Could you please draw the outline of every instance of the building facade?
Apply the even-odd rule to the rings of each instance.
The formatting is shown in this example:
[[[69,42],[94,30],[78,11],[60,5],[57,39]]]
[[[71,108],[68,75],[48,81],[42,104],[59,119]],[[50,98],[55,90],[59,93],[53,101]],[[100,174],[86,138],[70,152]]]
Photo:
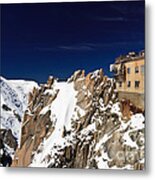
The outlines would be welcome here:
[[[145,86],[144,82],[145,72],[145,55],[144,51],[142,51],[138,53],[132,52],[130,52],[126,55],[121,55],[120,57],[116,58],[115,63],[110,66],[110,71],[114,73],[114,77],[116,80],[116,86],[119,93],[119,98],[122,99],[124,98],[129,100],[138,107],[142,109],[144,109],[144,92]]]

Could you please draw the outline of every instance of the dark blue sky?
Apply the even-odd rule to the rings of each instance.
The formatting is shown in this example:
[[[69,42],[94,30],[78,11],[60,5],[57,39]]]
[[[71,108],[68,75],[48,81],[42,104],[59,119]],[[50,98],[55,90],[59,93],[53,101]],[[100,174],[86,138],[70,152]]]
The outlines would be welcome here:
[[[116,2],[69,3],[55,3],[33,4],[19,4],[1,5],[1,54],[1,75],[7,78],[14,78],[33,79],[40,82],[45,82],[50,74],[61,79],[68,78],[76,69],[84,69],[88,72],[100,68],[104,68],[105,74],[109,75],[109,64],[114,62],[116,57],[129,51],[138,51],[144,49],[144,1],[120,1]]]

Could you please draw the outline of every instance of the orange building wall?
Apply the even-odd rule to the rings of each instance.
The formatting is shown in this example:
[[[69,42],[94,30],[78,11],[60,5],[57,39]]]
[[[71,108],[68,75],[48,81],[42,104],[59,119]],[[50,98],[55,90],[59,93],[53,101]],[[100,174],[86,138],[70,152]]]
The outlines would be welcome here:
[[[124,82],[122,82],[122,87],[120,87],[118,81],[117,83],[117,87],[118,91],[133,93],[137,93],[144,94],[144,72],[141,71],[141,66],[144,66],[144,59],[138,59],[140,60],[126,62],[125,64],[126,70],[126,78]],[[137,88],[135,88],[135,81],[140,81],[139,87]],[[135,67],[139,67],[139,72],[137,73],[135,73]],[[127,84],[129,80],[131,82],[131,86],[129,87],[128,88]],[[130,68],[130,74],[127,73],[127,68]]]

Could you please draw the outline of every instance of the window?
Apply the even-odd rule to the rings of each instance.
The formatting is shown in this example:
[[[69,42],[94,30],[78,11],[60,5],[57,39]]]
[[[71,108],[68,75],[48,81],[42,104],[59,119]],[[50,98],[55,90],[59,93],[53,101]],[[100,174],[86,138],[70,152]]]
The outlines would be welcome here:
[[[139,88],[140,82],[141,81],[135,81],[135,88]]]
[[[119,82],[119,87],[122,87],[122,82]]]
[[[139,67],[137,65],[135,68],[135,73],[139,73]]]
[[[131,71],[130,68],[127,68],[127,72],[129,75]]]
[[[141,68],[141,74],[144,74],[144,65],[142,65]]]
[[[131,87],[131,81],[128,81],[127,83],[127,87]]]

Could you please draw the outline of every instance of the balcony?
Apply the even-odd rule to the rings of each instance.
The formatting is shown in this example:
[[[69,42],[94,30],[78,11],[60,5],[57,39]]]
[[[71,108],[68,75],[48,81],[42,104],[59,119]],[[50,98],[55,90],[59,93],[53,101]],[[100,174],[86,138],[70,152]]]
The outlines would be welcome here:
[[[114,79],[115,77],[116,81],[120,82],[124,82],[126,79],[125,74],[124,74],[118,73],[120,74],[114,74]]]
[[[126,77],[125,75],[126,69],[124,64],[123,63],[118,65],[112,64],[110,67],[110,72],[113,72],[114,74],[114,78],[117,79],[115,80],[120,82],[125,81]]]

